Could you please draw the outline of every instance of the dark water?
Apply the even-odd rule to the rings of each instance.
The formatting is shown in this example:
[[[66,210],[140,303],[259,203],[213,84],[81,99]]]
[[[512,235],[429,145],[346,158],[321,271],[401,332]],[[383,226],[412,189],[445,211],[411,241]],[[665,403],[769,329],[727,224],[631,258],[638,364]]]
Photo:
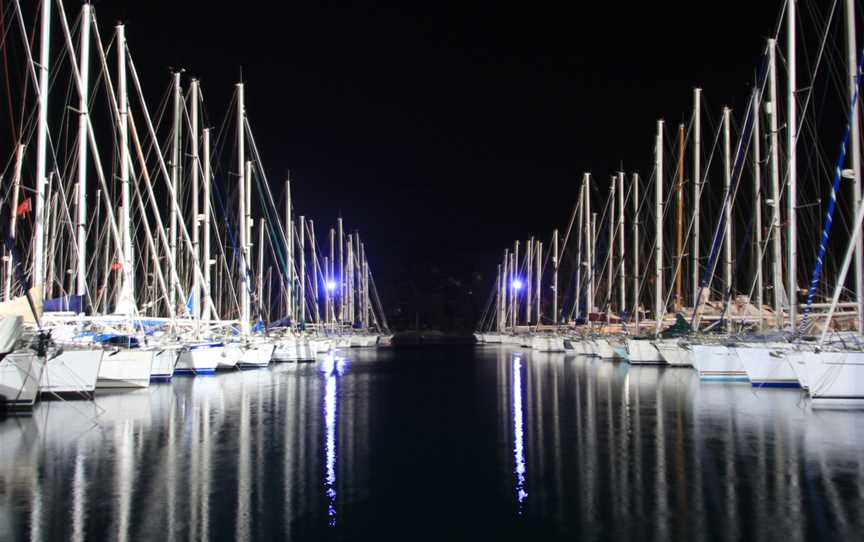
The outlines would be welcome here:
[[[184,379],[132,393],[99,394],[95,402],[42,402],[32,418],[0,420],[0,540],[115,540],[284,539],[681,540],[864,540],[864,412],[817,411],[794,390],[756,390],[741,384],[700,384],[692,370],[630,367],[625,364],[492,347],[429,347],[346,353],[348,359]]]

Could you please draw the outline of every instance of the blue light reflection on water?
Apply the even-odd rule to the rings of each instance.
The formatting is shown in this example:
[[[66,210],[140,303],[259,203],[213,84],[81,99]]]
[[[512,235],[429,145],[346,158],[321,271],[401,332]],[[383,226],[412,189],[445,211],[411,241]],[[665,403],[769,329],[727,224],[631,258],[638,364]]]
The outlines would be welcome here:
[[[338,402],[338,376],[342,376],[347,368],[347,359],[335,356],[330,352],[321,363],[321,372],[326,375],[324,403],[325,433],[325,476],[324,485],[327,498],[327,507],[328,523],[331,527],[336,525],[336,447],[337,443],[336,437]]]
[[[525,488],[526,474],[523,419],[522,388],[522,362],[519,354],[514,354],[513,361],[513,394],[514,460],[515,486],[517,501],[519,505],[519,514],[521,515],[524,502],[527,498],[528,494]]]

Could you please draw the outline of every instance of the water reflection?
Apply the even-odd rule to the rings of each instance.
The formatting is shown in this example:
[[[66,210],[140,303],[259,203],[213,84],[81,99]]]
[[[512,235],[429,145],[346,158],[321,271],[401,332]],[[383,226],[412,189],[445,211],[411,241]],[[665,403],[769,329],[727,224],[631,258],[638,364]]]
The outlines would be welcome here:
[[[327,355],[321,364],[321,370],[326,376],[324,403],[326,468],[324,486],[328,501],[327,506],[328,522],[330,526],[336,526],[336,447],[338,382],[336,377],[343,374],[348,362],[343,358],[337,358],[332,353]]]
[[[523,418],[522,393],[522,362],[520,354],[514,354],[512,363],[513,365],[513,400],[514,464],[516,496],[519,507],[519,513],[521,514],[523,504],[528,495],[525,486],[526,473],[524,447]]]
[[[351,351],[351,362],[331,356],[313,364],[280,364],[265,370],[233,372],[205,378],[182,378],[135,393],[97,393],[95,402],[43,401],[32,417],[0,420],[0,540],[140,540],[406,538],[689,540],[741,539],[794,541],[818,538],[857,539],[864,530],[864,441],[860,412],[811,411],[796,390],[755,389],[734,384],[701,385],[692,371],[637,367],[585,358],[493,347],[475,350]]]

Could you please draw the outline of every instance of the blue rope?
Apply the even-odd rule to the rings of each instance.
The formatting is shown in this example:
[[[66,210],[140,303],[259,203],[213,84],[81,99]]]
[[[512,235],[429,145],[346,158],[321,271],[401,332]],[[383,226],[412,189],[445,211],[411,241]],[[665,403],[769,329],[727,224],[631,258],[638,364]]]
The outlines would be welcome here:
[[[864,67],[864,49],[862,51],[855,80],[855,90],[850,100],[849,111],[838,158],[835,164],[834,178],[829,202],[822,231],[818,255],[815,263],[802,319],[798,331],[799,336],[810,326],[810,316],[814,299],[824,263],[830,233],[833,223],[833,216],[836,210],[836,199],[842,177],[842,167],[845,162],[848,142],[850,138],[851,126],[860,88],[861,72]]]

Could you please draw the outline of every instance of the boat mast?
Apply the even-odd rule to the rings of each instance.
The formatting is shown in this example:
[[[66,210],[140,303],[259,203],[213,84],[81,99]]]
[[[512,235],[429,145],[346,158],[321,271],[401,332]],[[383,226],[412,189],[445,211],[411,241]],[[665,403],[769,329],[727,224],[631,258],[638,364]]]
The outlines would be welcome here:
[[[116,39],[118,70],[118,93],[120,124],[119,128],[120,162],[120,175],[122,204],[123,266],[128,271],[124,273],[124,286],[120,289],[121,297],[119,301],[130,310],[134,304],[135,272],[132,236],[130,186],[129,173],[128,115],[128,102],[126,72],[126,51],[125,26],[119,23],[116,27]]]
[[[525,258],[526,264],[526,307],[525,309],[526,325],[530,325],[532,317],[533,264],[533,237],[526,242],[526,254]]]
[[[17,225],[17,212],[18,202],[20,195],[21,174],[25,144],[19,143],[16,148],[16,156],[13,183],[13,193],[10,217],[10,239],[14,242],[16,237]],[[13,267],[12,254],[6,248],[6,268],[4,294],[5,301],[10,301],[12,297]]]
[[[846,0],[846,26],[847,58],[849,85],[848,95],[851,102],[857,91],[856,79],[858,75],[855,9],[855,0]],[[861,204],[862,193],[861,182],[861,160],[860,137],[859,110],[858,100],[855,99],[851,116],[851,162],[853,174],[853,188],[854,212],[857,213],[858,208]],[[856,294],[859,335],[864,334],[864,256],[860,240],[855,245],[855,290]]]
[[[305,324],[306,320],[306,301],[305,290],[306,278],[305,255],[305,215],[299,215],[298,220],[299,232],[298,230],[299,242],[298,248],[300,261],[299,262],[300,274],[299,278],[300,282],[299,289],[300,315],[299,320],[301,324]]]
[[[701,88],[695,88],[693,94],[693,139],[694,143],[693,154],[693,241],[691,251],[692,281],[692,300],[694,307],[698,302],[700,287],[700,215],[702,182],[701,175]]]
[[[683,307],[683,268],[684,246],[683,230],[684,218],[684,198],[683,194],[684,178],[684,146],[685,142],[684,133],[684,124],[679,124],[678,135],[678,161],[676,191],[676,248],[675,293],[674,310],[679,313]]]
[[[180,151],[181,111],[181,72],[178,70],[173,73],[173,117],[172,140],[171,179],[172,190],[171,195],[171,207],[169,216],[170,228],[170,246],[171,258],[175,266],[179,264],[177,256],[178,223],[179,215],[177,211],[179,204],[179,183]],[[176,294],[172,288],[169,298],[172,309],[177,307]],[[244,162],[241,162],[241,169]]]
[[[723,210],[724,216],[724,287],[723,298],[724,304],[727,300],[727,294],[731,299],[732,293],[732,226],[731,221],[732,217],[731,174],[731,133],[730,124],[731,110],[727,107],[723,107],[723,116],[724,158],[723,170],[724,178],[724,206]]]
[[[202,319],[207,320],[211,319],[211,312],[210,308],[212,304],[211,289],[211,266],[210,227],[211,218],[210,203],[211,177],[210,148],[210,128],[204,128],[202,132],[203,170],[203,238],[202,256],[203,266],[203,292]]]
[[[541,286],[542,264],[542,242],[537,239],[535,250],[535,274],[534,278],[535,282],[535,289],[536,293],[535,298],[535,311],[538,325],[542,324],[541,311]]]
[[[247,242],[247,230],[248,222],[246,204],[246,176],[250,173],[245,154],[244,120],[245,114],[244,83],[240,82],[236,84],[237,96],[237,161],[239,177],[238,182],[239,193],[238,212],[238,220],[240,243],[239,249],[241,253],[239,269],[241,286],[240,307],[240,325],[241,335],[245,337],[249,335],[250,328],[249,288]]]
[[[581,295],[582,281],[583,261],[584,253],[583,255],[584,211],[584,199],[586,179],[587,174],[584,174],[582,183],[579,189],[579,194],[577,206],[578,210],[577,223],[577,240],[575,290],[575,304],[574,311],[575,319],[578,320],[581,310]]]
[[[502,287],[502,268],[500,263],[497,267],[496,288],[496,327],[499,334],[502,330],[502,318],[501,318],[503,302],[501,293]]]
[[[775,39],[768,39],[769,71],[769,105],[768,109],[769,119],[770,157],[771,166],[770,173],[771,208],[772,276],[773,304],[777,328],[782,329],[784,321],[782,302],[783,287],[782,282],[782,257],[780,211],[780,176],[778,112],[776,63],[776,43]]]
[[[507,319],[510,314],[509,309],[510,301],[509,297],[510,287],[510,251],[505,248],[504,251],[504,260],[501,265],[503,266],[504,272],[501,283],[501,298],[502,302],[500,306],[500,318],[502,327],[501,331],[506,331],[507,327]]]
[[[560,322],[560,319],[558,313],[558,279],[559,257],[559,232],[557,228],[553,232],[552,260],[553,268],[553,283],[552,287],[553,293],[553,318],[556,329]],[[517,255],[518,253],[518,241],[517,243]]]
[[[355,314],[354,311],[354,279],[353,275],[354,271],[353,266],[353,242],[351,234],[346,234],[346,272],[347,276],[346,285],[347,291],[346,318],[351,327],[353,328]]]
[[[619,238],[618,248],[619,256],[618,268],[619,280],[619,315],[623,315],[626,310],[626,289],[625,266],[625,207],[624,184],[624,172],[620,171],[618,175],[618,223],[617,234]]]
[[[596,260],[596,241],[597,229],[596,225],[597,219],[597,213],[595,212],[591,214],[590,230],[589,235],[592,266],[590,272],[590,282],[592,286],[591,291],[591,297],[589,303],[593,312],[596,307],[595,302],[596,289],[595,284],[596,275],[594,267]]]
[[[34,262],[31,283],[32,287],[39,287],[39,292],[44,292],[44,287],[45,193],[47,161],[47,126],[49,83],[51,0],[43,0],[41,10],[40,62],[38,66],[39,78],[39,105],[38,112],[36,190]]]
[[[327,283],[328,298],[330,306],[328,315],[328,319],[335,322],[336,318],[335,313],[335,299],[334,301],[335,289],[334,267],[335,259],[335,228],[331,227],[330,229],[329,244],[329,266],[326,266],[328,271],[328,285]]]
[[[287,313],[293,320],[294,310],[294,241],[293,237],[292,206],[290,186],[290,177],[285,180],[285,224],[286,232],[285,237],[287,241],[286,245],[287,256],[285,285],[287,289]],[[295,324],[292,320],[291,325]]]
[[[339,303],[339,322],[344,323],[347,319],[347,314],[345,302],[346,296],[345,266],[344,257],[344,238],[343,221],[341,217],[337,217],[338,246],[338,271],[339,293],[338,299]]]
[[[586,257],[586,301],[585,306],[586,320],[594,309],[593,302],[593,292],[594,284],[593,279],[594,275],[593,248],[594,245],[593,240],[591,224],[592,220],[590,190],[590,173],[586,172],[583,177],[584,191],[584,225],[586,240],[586,245],[585,249]]]
[[[796,6],[797,0],[788,0],[787,5],[787,64],[788,68],[787,91],[788,112],[787,119],[787,216],[788,225],[787,232],[787,262],[788,294],[790,321],[790,330],[796,329],[797,305],[797,156],[797,134],[796,73]]]
[[[77,228],[77,259],[76,282],[76,294],[80,296],[86,295],[87,287],[86,275],[87,269],[87,237],[86,233],[87,213],[87,156],[88,150],[87,121],[89,113],[89,97],[88,93],[89,81],[91,6],[88,2],[82,5],[80,36],[80,44],[79,71],[81,82],[81,88],[79,94],[78,160]],[[17,206],[17,196],[12,203]],[[13,229],[14,227],[14,212],[13,214]]]
[[[312,269],[313,280],[312,281],[312,285],[314,300],[314,320],[316,324],[320,322],[319,305],[319,275],[320,267],[318,264],[317,251],[314,226],[314,221],[310,218],[308,226],[309,230],[308,232],[311,249]]]
[[[194,266],[198,267],[200,260],[200,239],[199,204],[200,194],[199,161],[198,119],[199,111],[199,81],[193,78],[190,83],[191,135],[190,139],[191,149],[192,205],[192,217],[193,221],[192,240],[193,250],[192,254]],[[201,312],[200,293],[201,287],[198,273],[192,273],[192,289],[191,293],[193,309],[193,317],[197,322],[200,318]]]
[[[511,320],[514,327],[518,325],[518,312],[517,308],[518,302],[518,292],[515,286],[516,282],[520,281],[519,276],[519,242],[518,240],[514,242],[514,251],[511,255],[511,265],[513,272],[513,277],[511,283]]]
[[[663,189],[663,132],[664,120],[658,120],[655,153],[655,168],[656,172],[655,185],[655,298],[654,303],[655,333],[659,333],[662,323],[661,308],[663,304],[663,278],[662,271],[663,237],[662,227],[663,211],[662,193]]]
[[[762,203],[761,184],[761,143],[760,104],[759,89],[754,87],[752,98],[752,110],[754,114],[753,139],[753,159],[754,169],[753,173],[755,220],[755,242],[754,259],[756,266],[756,303],[759,313],[759,331],[763,329],[764,320],[763,313],[763,287],[762,264],[762,222],[761,207]]]
[[[639,252],[640,248],[639,241],[639,178],[638,173],[633,173],[633,213],[634,215],[632,228],[633,232],[633,263],[634,311],[634,319],[636,336],[640,331],[640,269]]]
[[[616,235],[615,227],[616,223],[615,211],[616,193],[616,176],[612,176],[610,182],[610,187],[608,197],[607,207],[609,211],[608,224],[608,240],[606,269],[607,279],[606,299],[605,303],[606,307],[606,323],[608,324],[612,312],[611,307],[613,300],[613,276],[615,239]]]
[[[265,219],[260,217],[259,222],[258,249],[257,262],[257,288],[256,288],[258,312],[258,318],[263,318],[264,313],[263,280],[264,258],[264,247]]]

